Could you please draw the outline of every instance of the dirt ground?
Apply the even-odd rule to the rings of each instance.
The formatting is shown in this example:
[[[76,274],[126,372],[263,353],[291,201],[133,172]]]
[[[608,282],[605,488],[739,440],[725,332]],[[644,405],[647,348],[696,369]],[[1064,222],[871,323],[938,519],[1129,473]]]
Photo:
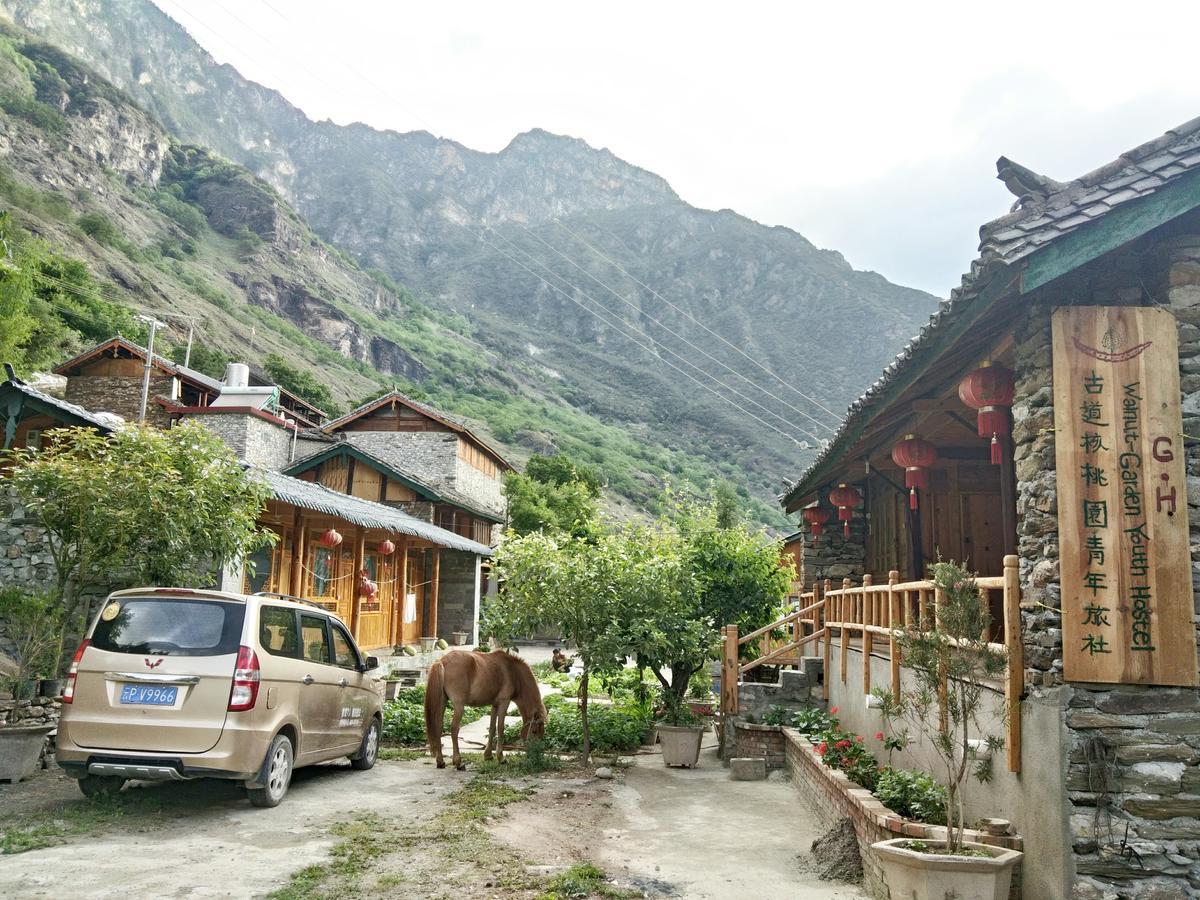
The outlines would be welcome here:
[[[284,897],[539,897],[551,878],[576,863],[591,862],[603,869],[616,887],[634,897],[860,899],[858,888],[819,881],[802,857],[819,831],[793,787],[777,776],[765,782],[734,782],[708,747],[697,770],[666,769],[656,751],[625,758],[612,780],[600,780],[579,769],[528,777],[504,777],[483,786],[505,792],[500,806],[460,810],[478,780],[475,762],[464,772],[437,770],[426,760],[382,760],[368,773],[353,772],[346,763],[299,770],[284,804],[272,811],[250,808],[239,785],[212,781],[127,787],[118,813],[92,822],[75,784],[53,769],[17,786],[0,785],[0,820],[70,822],[48,847],[0,857],[0,894],[6,897],[259,897],[284,889]]]

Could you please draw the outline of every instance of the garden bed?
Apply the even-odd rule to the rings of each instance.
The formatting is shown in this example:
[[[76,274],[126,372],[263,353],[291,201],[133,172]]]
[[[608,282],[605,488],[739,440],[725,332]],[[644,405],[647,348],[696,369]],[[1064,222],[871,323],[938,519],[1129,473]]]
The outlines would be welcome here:
[[[797,787],[831,826],[844,817],[853,822],[863,864],[864,888],[871,897],[888,898],[888,893],[881,866],[870,849],[871,843],[901,837],[937,841],[946,840],[946,827],[908,820],[887,807],[868,790],[850,779],[844,772],[826,765],[816,746],[796,729],[781,727],[787,769]],[[1023,839],[1018,835],[993,835],[967,829],[965,840],[1015,850],[1023,850]],[[1012,897],[1019,897],[1019,878],[1014,878]]]

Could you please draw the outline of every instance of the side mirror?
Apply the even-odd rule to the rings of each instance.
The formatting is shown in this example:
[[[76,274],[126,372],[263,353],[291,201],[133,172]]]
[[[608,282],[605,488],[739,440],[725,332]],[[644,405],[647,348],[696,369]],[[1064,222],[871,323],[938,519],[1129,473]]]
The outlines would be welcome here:
[[[378,669],[380,665],[378,658],[374,656],[368,656],[365,661],[363,669],[364,672]]]

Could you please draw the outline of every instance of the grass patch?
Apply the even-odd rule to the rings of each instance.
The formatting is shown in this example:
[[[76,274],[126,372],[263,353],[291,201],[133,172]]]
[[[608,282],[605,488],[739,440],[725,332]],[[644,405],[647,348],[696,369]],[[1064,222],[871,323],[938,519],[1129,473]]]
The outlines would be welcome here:
[[[91,801],[81,798],[77,801],[63,803],[50,810],[5,817],[7,821],[0,827],[0,854],[14,854],[56,845],[70,837],[84,835],[118,824],[128,815],[139,819],[139,825],[144,824],[146,817],[163,815],[163,801],[155,796],[147,796],[138,791],[128,791],[107,799]]]
[[[425,750],[403,747],[399,747],[386,746],[380,748],[378,752],[378,760],[401,761],[415,761],[423,758],[426,754]]]
[[[544,894],[539,895],[538,900],[564,900],[564,898],[586,898],[594,896],[608,898],[631,898],[645,896],[639,891],[628,891],[620,889],[609,883],[604,871],[592,863],[579,863],[551,879]]]

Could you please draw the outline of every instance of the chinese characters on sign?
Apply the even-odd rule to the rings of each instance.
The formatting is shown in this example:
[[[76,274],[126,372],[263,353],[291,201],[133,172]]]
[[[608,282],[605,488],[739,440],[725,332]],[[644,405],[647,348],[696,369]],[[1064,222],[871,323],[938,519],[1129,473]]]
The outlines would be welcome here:
[[[1178,499],[1184,489],[1177,342],[1174,318],[1164,310],[1128,307],[1066,307],[1053,313],[1053,334],[1056,450],[1065,678],[1070,681],[1111,683],[1196,684],[1196,666],[1186,505]]]

